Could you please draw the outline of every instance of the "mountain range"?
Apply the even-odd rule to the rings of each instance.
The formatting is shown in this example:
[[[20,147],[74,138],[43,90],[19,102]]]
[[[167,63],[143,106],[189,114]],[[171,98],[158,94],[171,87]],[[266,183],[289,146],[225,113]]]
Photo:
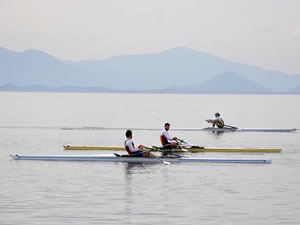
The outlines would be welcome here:
[[[62,91],[107,92],[156,92],[179,93],[300,93],[300,75],[268,70],[255,66],[237,63],[206,53],[182,47],[180,47],[154,54],[132,55],[121,55],[102,60],[88,60],[77,62],[63,61],[39,50],[29,50],[22,52],[12,51],[4,48],[0,48],[0,90]]]

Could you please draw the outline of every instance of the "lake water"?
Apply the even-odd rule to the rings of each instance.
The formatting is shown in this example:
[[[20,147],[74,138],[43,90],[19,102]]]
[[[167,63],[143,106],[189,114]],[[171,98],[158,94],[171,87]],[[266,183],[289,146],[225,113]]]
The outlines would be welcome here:
[[[70,224],[78,225],[87,224],[207,224],[211,225],[230,224],[254,224],[258,225],[291,224],[300,224],[300,132],[290,133],[262,133],[254,132],[217,134],[206,132],[174,132],[171,127],[207,127],[205,119],[213,117],[214,112],[220,112],[226,123],[240,127],[257,128],[300,128],[300,96],[295,95],[180,95],[146,94],[94,94],[72,93],[26,93],[0,92],[0,178],[0,225],[20,224],[24,225],[47,224],[51,225]],[[64,152],[62,145],[123,145],[125,129],[106,130],[99,127],[130,128],[162,128],[165,122],[171,123],[170,135],[180,137],[191,143],[209,146],[283,148],[282,153],[251,154],[233,153],[193,153],[194,157],[216,157],[272,159],[272,164],[259,165],[251,164],[172,164],[168,166],[161,164],[132,164],[122,163],[80,162],[18,161],[10,160],[9,153],[28,154],[101,154],[101,152]],[[159,145],[159,131],[133,130],[135,144]],[[98,129],[73,129],[72,128],[93,127]]]

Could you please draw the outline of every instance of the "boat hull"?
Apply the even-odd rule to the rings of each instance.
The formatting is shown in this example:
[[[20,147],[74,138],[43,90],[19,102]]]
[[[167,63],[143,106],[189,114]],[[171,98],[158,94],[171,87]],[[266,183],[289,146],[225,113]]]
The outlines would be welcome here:
[[[281,152],[281,149],[273,148],[234,148],[214,147],[192,147],[190,148],[184,148],[188,151],[192,153],[203,152],[248,152],[273,153],[277,153]],[[66,145],[68,146],[64,146],[64,150],[108,150],[121,151],[125,151],[125,148],[122,146],[74,146]],[[184,152],[180,149],[173,149],[172,152]]]
[[[162,160],[173,163],[247,163],[262,164],[271,163],[271,160],[261,159],[240,159],[230,158],[232,159],[224,158],[192,158],[170,157],[161,157],[160,160],[156,158],[136,157],[118,157],[111,155],[52,155],[54,156],[48,155],[20,155],[16,154],[14,155],[10,155],[13,159],[18,160],[31,160],[54,161],[92,161],[111,162],[115,162],[138,163],[162,163],[161,159]]]

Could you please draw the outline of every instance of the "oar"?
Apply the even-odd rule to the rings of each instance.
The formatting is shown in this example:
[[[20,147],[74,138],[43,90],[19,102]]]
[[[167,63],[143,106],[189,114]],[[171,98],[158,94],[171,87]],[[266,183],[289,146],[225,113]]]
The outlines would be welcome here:
[[[225,127],[233,129],[237,129],[239,128],[229,125],[224,125],[224,128],[227,128]]]
[[[180,142],[179,144],[178,142],[178,145],[182,151],[187,152],[188,152],[188,150],[184,148],[180,143],[184,143],[182,144],[190,145],[182,139],[177,138],[177,140]]]
[[[179,142],[178,144],[178,148],[179,146],[180,150],[184,152],[188,152],[188,150],[183,147]]]
[[[165,165],[170,165],[171,163],[163,160],[160,158],[156,156],[154,156],[154,158],[159,160],[160,161]]]
[[[155,151],[159,150],[154,148],[155,147],[151,147],[145,146],[143,144],[144,149],[148,150],[148,152]]]
[[[163,160],[160,158],[152,154],[150,155],[154,157],[151,157],[157,159],[160,161],[164,164],[166,165],[170,165],[172,163]],[[153,148],[145,146],[144,147],[143,145],[144,149],[146,149],[146,152],[150,153],[153,149],[154,150]]]
[[[182,139],[177,138],[177,140],[183,143],[187,143]]]

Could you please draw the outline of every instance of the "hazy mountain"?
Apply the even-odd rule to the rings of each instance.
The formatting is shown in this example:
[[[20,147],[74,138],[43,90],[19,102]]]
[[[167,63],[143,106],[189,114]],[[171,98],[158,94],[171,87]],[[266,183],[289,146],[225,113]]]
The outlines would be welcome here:
[[[209,82],[204,85],[210,85],[209,80],[215,76],[229,71],[238,74],[240,78],[244,78],[249,82],[253,81],[252,86],[253,90],[259,86],[277,92],[281,91],[285,92],[300,84],[300,75],[290,75],[282,72],[266,70],[258,67],[231,62],[209,54],[185,48],[177,48],[155,54],[133,55],[125,55],[112,57],[104,60],[89,60],[76,63],[62,61],[41,51],[29,50],[22,52],[11,51],[0,47],[0,86],[8,83],[18,85],[41,85],[51,87],[73,86],[76,87],[99,87],[111,89],[132,90],[140,90],[163,89],[171,86],[184,87]],[[232,81],[227,84],[229,90],[236,90],[236,83]],[[233,85],[231,89],[229,85]]]
[[[64,62],[43,52],[34,50],[29,50],[22,52],[15,52],[0,48],[0,84],[10,83],[18,85],[39,85],[52,86],[65,85],[72,84],[73,80],[78,80],[73,84],[77,84],[84,81],[84,77],[83,76],[84,72],[79,70],[77,67],[72,64]]]
[[[170,92],[174,92],[195,93],[266,93],[271,91],[260,85],[241,76],[233,72],[227,72],[225,73],[219,74],[205,82],[200,84],[193,85],[182,87],[174,87],[169,89]]]
[[[214,56],[204,53],[184,48],[178,48],[156,54],[142,55],[126,55],[113,57],[102,61],[85,61],[77,64],[80,68],[93,74],[100,74],[110,78],[104,81],[105,86],[120,88],[124,88],[124,84],[127,84],[131,88],[143,89],[164,88],[177,84],[186,85],[204,81],[217,73],[224,72],[220,69],[214,67],[218,65],[226,69],[226,62]]]
[[[300,75],[290,75],[282,72],[266,70],[258,67],[231,62],[206,53],[201,52],[185,48],[175,48],[158,54],[138,55],[130,55],[118,56],[100,61],[91,60],[78,63],[80,68],[95,74],[105,74],[112,79],[103,79],[104,86],[119,85],[115,88],[123,88],[125,83],[131,82],[131,88],[151,89],[156,88],[163,88],[176,85],[185,86],[203,82],[210,79],[215,75],[229,71],[233,71],[242,76],[273,91],[286,91],[295,86],[295,83],[300,84]],[[116,85],[116,80],[121,81]]]

